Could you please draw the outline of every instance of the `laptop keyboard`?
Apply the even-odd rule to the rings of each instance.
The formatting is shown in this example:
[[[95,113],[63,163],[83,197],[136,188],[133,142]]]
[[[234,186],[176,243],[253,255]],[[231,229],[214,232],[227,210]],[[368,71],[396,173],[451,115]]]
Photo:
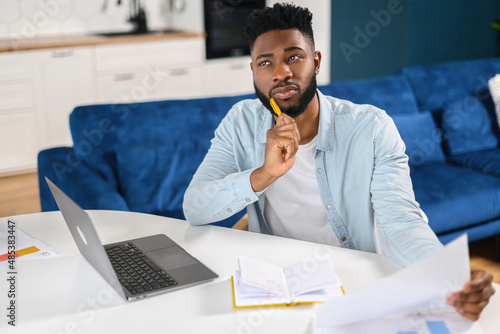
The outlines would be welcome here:
[[[132,243],[126,243],[104,247],[121,284],[125,286],[133,295],[161,289],[170,286],[174,286],[179,284],[171,277],[153,262]]]

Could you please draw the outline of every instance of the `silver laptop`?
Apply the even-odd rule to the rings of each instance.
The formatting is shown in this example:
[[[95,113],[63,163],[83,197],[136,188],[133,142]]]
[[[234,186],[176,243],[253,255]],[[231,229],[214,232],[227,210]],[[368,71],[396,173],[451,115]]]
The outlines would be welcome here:
[[[46,177],[45,178],[78,248],[83,256],[122,297],[127,300],[134,300],[202,283],[215,279],[219,276],[188,253],[172,240],[165,235],[161,234],[109,244],[103,246],[89,215],[61,190]]]

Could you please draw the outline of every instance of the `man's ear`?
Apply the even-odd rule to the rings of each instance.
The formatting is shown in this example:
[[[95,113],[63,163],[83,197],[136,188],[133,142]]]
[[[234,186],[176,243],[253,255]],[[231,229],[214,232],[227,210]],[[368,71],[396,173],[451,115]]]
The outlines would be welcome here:
[[[318,74],[320,70],[321,58],[321,52],[319,51],[315,51],[314,60],[315,66],[315,70],[316,74]]]
[[[253,64],[254,63],[250,62],[250,66],[252,73],[253,71]]]

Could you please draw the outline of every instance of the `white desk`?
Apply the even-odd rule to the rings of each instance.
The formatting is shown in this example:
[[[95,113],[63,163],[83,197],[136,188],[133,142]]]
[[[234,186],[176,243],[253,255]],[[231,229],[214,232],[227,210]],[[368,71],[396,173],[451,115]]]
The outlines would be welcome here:
[[[313,307],[306,305],[289,308],[233,309],[230,282],[230,276],[235,272],[238,255],[246,255],[284,266],[309,257],[329,255],[347,293],[398,270],[398,266],[389,258],[373,254],[282,238],[211,226],[193,227],[186,222],[157,216],[126,212],[100,211],[89,211],[104,244],[159,233],[166,234],[221,276],[209,283],[133,302],[124,302],[81,256],[59,212],[34,214],[11,217],[18,228],[60,251],[57,255],[47,259],[24,264],[18,267],[17,304],[17,328],[8,327],[6,318],[7,292],[6,272],[0,272],[0,318],[0,332],[27,333],[252,333],[312,333]],[[480,322],[486,333],[500,333],[500,291],[484,311]],[[0,218],[0,223],[5,223],[8,218]]]

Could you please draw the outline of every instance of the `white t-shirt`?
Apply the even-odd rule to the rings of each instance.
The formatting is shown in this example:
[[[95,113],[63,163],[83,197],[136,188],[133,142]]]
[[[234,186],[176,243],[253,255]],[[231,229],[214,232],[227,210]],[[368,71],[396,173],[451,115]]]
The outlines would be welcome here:
[[[271,230],[272,234],[280,236],[326,244],[340,246],[339,241],[328,220],[320,194],[319,186],[316,179],[316,172],[314,156],[318,139],[317,135],[312,141],[304,145],[299,145],[294,164],[290,170],[267,188],[264,212],[265,218]]]

